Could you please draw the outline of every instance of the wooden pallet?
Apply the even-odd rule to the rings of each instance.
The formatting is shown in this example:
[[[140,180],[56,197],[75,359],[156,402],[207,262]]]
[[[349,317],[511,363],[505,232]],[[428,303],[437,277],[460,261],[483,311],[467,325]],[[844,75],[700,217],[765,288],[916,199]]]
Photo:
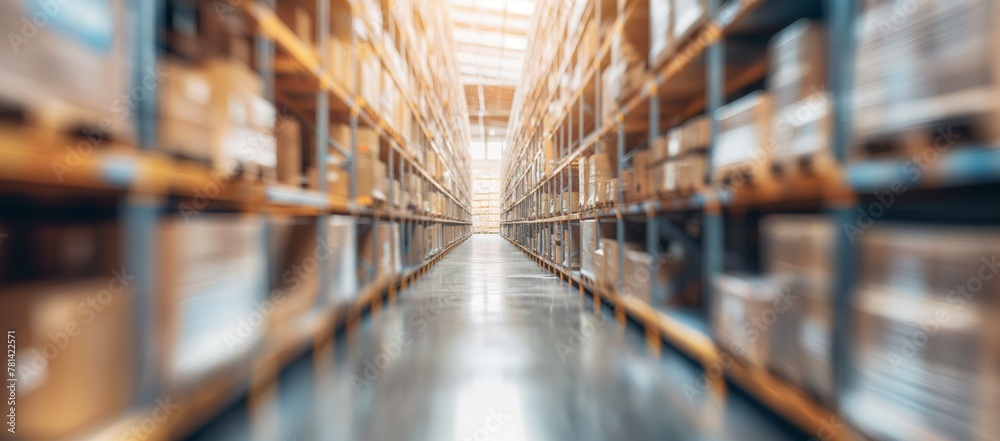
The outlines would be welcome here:
[[[772,177],[777,180],[782,180],[800,176],[823,176],[832,174],[836,172],[838,168],[838,163],[836,159],[828,149],[822,149],[811,153],[779,157],[771,156],[770,160],[771,164],[770,171]]]
[[[266,167],[260,164],[254,163],[242,163],[240,166],[240,171],[239,176],[243,181],[251,183],[273,183],[277,182],[277,172],[275,168],[271,167]]]
[[[850,150],[852,159],[872,159],[886,157],[909,157],[922,154],[931,149],[942,152],[961,145],[972,145],[1000,147],[1000,104],[995,97],[1000,97],[1000,84],[993,87],[974,89],[914,102],[907,105],[908,111],[912,116],[912,122],[893,122],[888,130],[879,126],[871,127],[884,119],[877,115],[863,115],[867,120],[865,128],[857,131]]]
[[[111,143],[120,144],[134,144],[136,129],[130,118],[108,111],[57,100],[47,100],[15,103],[11,102],[0,102],[0,119],[60,135],[79,136],[90,141],[94,148],[105,144]]]
[[[725,187],[740,187],[748,185],[758,185],[763,182],[770,180],[771,176],[766,167],[762,167],[760,164],[748,163],[742,163],[718,167],[713,171],[712,182],[713,184]]]

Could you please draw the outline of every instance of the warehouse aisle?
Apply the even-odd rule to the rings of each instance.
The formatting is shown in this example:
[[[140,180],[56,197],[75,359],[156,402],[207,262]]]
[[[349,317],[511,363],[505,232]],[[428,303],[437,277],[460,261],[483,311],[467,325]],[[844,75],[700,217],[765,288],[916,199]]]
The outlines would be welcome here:
[[[640,330],[620,327],[611,317],[595,318],[590,300],[582,301],[577,292],[543,269],[498,235],[476,235],[458,248],[412,287],[392,310],[370,321],[343,345],[331,409],[355,409],[352,413],[331,412],[348,417],[331,425],[324,439],[365,440],[584,440],[701,439],[723,434],[711,430],[719,413],[698,392],[699,379],[689,362],[667,352],[660,360],[648,353]],[[739,421],[736,439],[782,439],[776,428],[747,422],[749,418],[725,418],[730,422]],[[734,405],[728,411],[750,413],[749,407]],[[693,391],[690,404],[685,396],[684,385]]]
[[[273,432],[257,439],[310,440],[594,440],[795,439],[743,399],[731,395],[723,409],[700,390],[700,379],[692,363],[669,350],[657,357],[648,352],[641,330],[619,326],[610,314],[596,319],[590,301],[541,268],[501,237],[476,235],[453,251],[382,314],[366,320],[359,330],[338,340],[333,368],[313,375],[310,362],[285,372],[276,405]],[[220,439],[233,433],[208,431],[204,439]]]

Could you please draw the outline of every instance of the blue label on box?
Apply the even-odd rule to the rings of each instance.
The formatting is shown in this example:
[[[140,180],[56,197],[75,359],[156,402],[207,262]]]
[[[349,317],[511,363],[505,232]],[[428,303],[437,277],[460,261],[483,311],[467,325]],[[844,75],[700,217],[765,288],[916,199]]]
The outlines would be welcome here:
[[[79,42],[89,50],[102,54],[110,52],[114,46],[115,28],[115,16],[116,12],[112,5],[112,0],[27,0],[27,4],[25,9],[27,18],[40,28],[61,34]]]

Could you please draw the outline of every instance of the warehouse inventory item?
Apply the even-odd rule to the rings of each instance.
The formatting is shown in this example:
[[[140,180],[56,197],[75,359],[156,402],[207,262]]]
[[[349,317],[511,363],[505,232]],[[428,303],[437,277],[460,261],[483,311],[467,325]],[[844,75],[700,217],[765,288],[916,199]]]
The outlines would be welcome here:
[[[138,105],[133,96],[132,66],[129,47],[132,36],[127,25],[128,8],[123,0],[84,0],[68,2],[47,2],[35,0],[11,0],[0,3],[0,28],[7,42],[0,47],[0,111],[44,129],[67,134],[84,134],[97,147],[110,140],[132,144],[136,136],[133,113]],[[155,84],[163,77],[156,72],[147,72],[134,96],[148,97]]]
[[[719,300],[712,302],[711,321],[713,332],[723,351],[741,358],[756,368],[763,370],[767,368],[772,355],[772,347],[777,330],[773,323],[785,301],[783,294],[785,290],[782,280],[770,277],[757,277],[745,275],[719,275],[713,282]]]
[[[317,227],[315,219],[303,218],[273,218],[267,224],[269,244],[267,256],[270,275],[270,300],[274,305],[274,312],[270,317],[272,337],[279,339],[289,332],[295,332],[296,325],[301,324],[304,318],[318,305],[319,291],[319,260],[327,255],[323,249],[317,246]]]
[[[834,266],[833,244],[836,227],[829,218],[815,215],[772,215],[761,220],[762,264],[768,275],[785,280],[789,302],[786,312],[778,317],[776,325],[780,332],[775,335],[776,341],[770,365],[775,372],[826,403],[832,403],[835,391],[833,371],[833,307],[832,290]]]
[[[676,52],[702,24],[706,22],[708,15],[707,0],[664,0],[649,2],[649,27],[651,39],[650,43],[649,58],[650,66],[658,66],[666,62],[670,55]]]
[[[163,58],[160,64],[165,80],[160,84],[158,145],[159,149],[182,158],[210,160],[207,150],[212,131],[211,126],[211,107],[212,87],[206,74],[201,69],[182,60],[170,58]]]
[[[211,90],[209,121],[210,133],[207,150],[194,159],[209,160],[216,171],[230,175],[241,169],[250,173],[246,176],[255,180],[259,175],[273,182],[277,165],[276,142],[274,137],[275,111],[273,106],[262,98],[264,86],[260,76],[238,58],[216,58],[208,61],[204,68]]]
[[[721,131],[713,153],[713,181],[718,184],[727,185],[741,185],[749,181],[757,181],[765,179],[767,159],[772,148],[771,125],[771,102],[768,93],[764,91],[757,91],[719,109],[715,114],[719,122]]]
[[[943,439],[988,440],[1000,432],[995,412],[1000,399],[1000,379],[996,370],[1000,349],[996,324],[999,316],[995,253],[1000,245],[1000,232],[992,228],[953,228],[897,224],[876,226],[861,239],[859,254],[860,276],[852,307],[851,367],[849,381],[844,387],[842,404],[846,417],[866,434],[887,439]]]
[[[328,239],[326,243],[329,248],[323,251],[329,252],[329,261],[327,265],[330,276],[330,290],[323,299],[335,308],[339,309],[349,304],[358,295],[358,285],[356,273],[357,263],[357,230],[355,218],[340,216],[329,216]]]
[[[169,218],[162,223],[159,233],[160,265],[157,300],[158,322],[161,349],[163,383],[168,391],[191,388],[207,376],[224,374],[228,370],[236,367],[254,353],[264,333],[262,317],[273,313],[273,305],[266,300],[268,286],[265,254],[264,225],[259,217],[233,214],[202,215],[191,219]]]
[[[768,79],[768,90],[773,103],[772,129],[774,144],[769,156],[774,171],[783,175],[825,172],[835,163],[830,147],[831,133],[831,105],[827,88],[827,47],[826,28],[821,24],[810,20],[802,19],[779,33],[771,40],[769,52],[771,63]]]
[[[119,416],[132,403],[135,392],[132,385],[136,375],[132,288],[127,281],[133,276],[118,270],[112,276],[21,284],[0,290],[0,321],[6,328],[4,332],[12,331],[17,352],[16,369],[12,378],[16,378],[16,411],[16,434],[20,439],[44,441],[83,436],[108,420]],[[5,398],[9,392],[9,382],[5,381]]]
[[[957,133],[962,144],[1000,145],[1000,68],[996,61],[1000,56],[1000,5],[990,0],[928,0],[901,7],[902,2],[888,1],[868,4],[858,18],[858,45],[852,95],[853,155],[859,159],[887,155],[906,157],[934,148],[940,151],[953,146]],[[944,142],[940,141],[940,129],[951,135]],[[885,23],[892,23],[892,31],[886,32]]]

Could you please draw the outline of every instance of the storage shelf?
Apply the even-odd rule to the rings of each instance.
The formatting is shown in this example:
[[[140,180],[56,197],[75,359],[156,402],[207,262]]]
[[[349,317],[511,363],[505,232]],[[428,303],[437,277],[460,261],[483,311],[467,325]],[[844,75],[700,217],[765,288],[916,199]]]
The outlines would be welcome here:
[[[366,312],[377,310],[380,304],[387,299],[391,300],[390,289],[395,294],[405,281],[412,282],[471,236],[470,234],[456,240],[436,255],[429,258],[420,266],[406,271],[402,274],[362,288],[358,297],[347,307],[313,312],[311,320],[291,335],[280,341],[269,339],[262,344],[260,357],[235,373],[227,372],[225,381],[208,381],[189,395],[181,397],[171,396],[171,404],[179,406],[170,417],[170,424],[159,424],[152,433],[146,433],[144,440],[163,441],[182,438],[195,428],[203,424],[217,411],[218,407],[240,395],[252,393],[253,381],[264,372],[272,375],[316,345],[331,337],[336,330],[343,328]],[[127,438],[135,425],[152,414],[154,408],[132,411],[110,421],[78,440],[109,441]]]
[[[566,278],[589,293],[596,301],[606,302],[618,308],[649,331],[653,331],[668,343],[698,362],[708,372],[717,369],[723,371],[729,380],[791,423],[810,433],[821,433],[831,427],[844,427],[838,415],[834,412],[783,380],[767,372],[747,365],[718,348],[709,335],[683,323],[666,312],[659,310],[637,298],[621,296],[611,291],[598,287],[578,274],[548,260],[515,242],[512,238],[503,235],[509,242],[556,274]],[[847,431],[838,431],[829,439],[840,440],[851,439]],[[725,362],[723,356],[734,361]],[[706,378],[710,383],[718,379]]]
[[[348,108],[354,114],[371,122],[372,126],[381,134],[388,136],[391,146],[402,159],[406,160],[419,175],[429,182],[439,191],[468,212],[469,207],[427,172],[410,154],[406,148],[407,140],[399,133],[376,111],[364,99],[353,94],[330,72],[323,69],[321,61],[312,48],[300,39],[280,20],[272,9],[258,0],[243,2],[243,7],[256,22],[264,35],[273,40],[304,68],[309,72],[318,83],[319,89],[330,93],[331,97]],[[412,115],[418,120],[428,138],[434,138],[434,134],[429,132],[421,114],[414,108],[408,97],[404,98],[413,111]],[[395,79],[397,75],[389,66],[381,50],[377,49],[380,61]],[[466,173],[455,173],[465,177]],[[352,9],[356,9],[352,1]]]
[[[615,113],[613,118],[603,122],[594,132],[588,134],[577,148],[561,159],[558,165],[524,194],[508,204],[514,196],[511,192],[503,195],[502,212],[507,213],[529,197],[536,193],[551,180],[559,175],[584,154],[594,148],[601,139],[616,131],[624,116],[632,113],[647,103],[650,97],[703,54],[708,47],[726,36],[731,29],[763,2],[763,0],[735,0],[726,4],[725,9],[720,12],[718,18],[701,27],[697,33],[688,40],[688,44],[680,47],[669,57],[669,61],[657,68],[647,71],[639,82],[642,86],[626,93],[628,99],[622,100],[625,104]],[[597,54],[597,62],[587,70],[585,78],[590,79],[595,75],[602,59],[609,55],[612,36],[607,36]],[[569,105],[555,119],[554,127],[559,127],[570,114],[574,102],[582,95],[589,81],[583,81],[581,87],[573,92]],[[523,169],[518,176],[508,181],[508,191],[512,191],[526,176],[528,172],[527,167],[509,167],[514,170]],[[517,152],[510,164],[521,164],[528,148],[517,148]],[[625,23],[620,15],[613,26],[614,33],[620,33]],[[533,124],[528,127],[526,139],[530,139],[539,125]],[[554,90],[543,103],[550,103],[559,90]],[[546,109],[547,104],[538,108]]]
[[[348,200],[306,189],[261,182],[245,182],[238,176],[223,180],[206,164],[174,159],[164,155],[123,146],[119,148],[95,150],[89,155],[82,156],[79,163],[64,170],[55,170],[52,165],[67,163],[66,152],[58,150],[55,146],[75,145],[78,140],[61,137],[51,137],[49,141],[39,140],[37,132],[0,129],[0,155],[6,159],[0,165],[0,181],[9,183],[48,186],[66,191],[93,190],[136,193],[154,196],[205,197],[205,201],[235,204],[241,211],[298,215],[343,214],[376,215],[372,203],[358,204],[353,208]],[[471,226],[471,222],[443,216],[417,214],[395,210],[390,213],[380,213],[379,218],[406,221],[433,222]]]

